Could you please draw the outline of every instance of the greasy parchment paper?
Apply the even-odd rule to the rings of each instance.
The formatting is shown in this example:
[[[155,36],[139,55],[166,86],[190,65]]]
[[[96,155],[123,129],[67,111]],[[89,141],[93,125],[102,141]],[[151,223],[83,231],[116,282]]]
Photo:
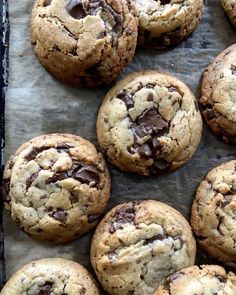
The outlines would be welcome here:
[[[53,79],[38,62],[32,50],[29,39],[29,23],[31,10],[34,0],[9,0],[10,23],[11,27],[10,46],[10,82],[6,100],[6,148],[5,153],[6,159],[17,149],[19,145],[33,137],[43,133],[64,132],[77,134],[91,141],[97,145],[95,125],[97,112],[100,104],[109,87],[92,90],[79,90],[68,87]],[[146,199],[150,198],[160,200],[176,208],[189,219],[191,205],[197,185],[208,171],[222,162],[234,158],[236,153],[235,146],[225,144],[217,139],[205,124],[202,140],[198,150],[191,161],[176,172],[169,175],[157,178],[153,177],[147,178],[121,172],[111,166],[112,182],[112,195],[107,210],[122,202],[134,199]],[[221,8],[218,0],[207,0],[205,11],[201,24],[189,39],[173,49],[162,51],[152,51],[137,49],[135,57],[125,73],[143,69],[154,69],[171,73],[188,84],[195,94],[199,97],[199,89],[202,73],[209,62],[222,50],[236,41],[236,31],[230,24]],[[89,259],[89,252],[92,233],[87,234],[83,237],[67,245],[59,246],[49,246],[38,243],[19,230],[5,213],[4,219],[5,233],[5,249],[7,278],[20,267],[31,260],[47,257],[60,257],[71,258],[79,262],[91,270]],[[200,254],[198,263],[206,262],[204,255]]]

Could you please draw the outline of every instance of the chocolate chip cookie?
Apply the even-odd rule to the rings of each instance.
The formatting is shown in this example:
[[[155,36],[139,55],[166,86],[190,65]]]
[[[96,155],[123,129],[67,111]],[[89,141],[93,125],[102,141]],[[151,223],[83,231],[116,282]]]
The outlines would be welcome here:
[[[199,294],[204,295],[236,295],[236,278],[235,274],[231,272],[227,273],[224,268],[214,265],[204,265],[199,267],[197,266],[193,266],[182,270],[170,276],[162,286],[160,286],[154,295],[195,295]]]
[[[32,11],[31,30],[31,42],[38,58],[45,68],[55,77],[65,83],[77,87],[93,87],[98,85],[110,83],[119,75],[132,59],[135,51],[137,40],[137,20],[135,14],[135,8],[133,0],[37,0]]]
[[[50,258],[46,259],[43,259],[29,263],[23,267],[13,275],[2,290],[0,295],[21,295],[25,294],[32,295],[48,295],[52,294],[59,295],[99,295],[100,293],[93,278],[86,269],[79,264],[72,261],[60,258]]]
[[[105,98],[100,109],[97,121],[97,128],[98,140],[100,145],[113,164],[126,171],[133,172],[143,175],[167,173],[176,169],[190,159],[196,150],[201,137],[202,127],[202,122],[201,117],[195,97],[185,84],[171,76],[153,71],[146,71],[131,74],[112,88]]]
[[[236,43],[230,47],[226,49],[218,56],[215,59],[208,67],[205,72],[202,85],[202,95],[200,101],[203,107],[203,113],[208,124],[214,133],[222,138],[226,142],[236,143],[236,72]]]
[[[199,23],[203,13],[204,4],[204,0],[155,0],[135,0],[139,23],[139,32],[138,41],[139,45],[149,48],[158,48],[160,49],[177,44],[193,32]]]
[[[97,153],[95,147],[89,142],[78,136],[66,134],[52,134],[37,137],[22,145],[8,162],[4,172],[4,199],[6,207],[12,218],[20,228],[33,237],[39,240],[52,243],[61,243],[68,242],[78,237],[87,232],[96,225],[104,210],[110,194],[110,183],[109,172],[101,154]]]
[[[153,295],[158,286],[166,277],[180,269],[193,265],[195,260],[195,242],[189,224],[181,214],[174,209],[165,204],[152,200],[136,201],[126,203],[113,208],[105,217],[98,226],[92,241],[91,250],[91,261],[98,278],[105,290],[112,295],[144,295]]]
[[[228,16],[233,25],[236,27],[236,4],[235,0],[220,0],[221,2],[221,4],[223,8]]]
[[[236,240],[236,161],[234,160],[221,165],[212,170],[201,183],[198,188],[192,209],[192,226],[198,239],[199,243],[210,255],[223,261],[232,267],[236,267],[236,250],[235,246]]]

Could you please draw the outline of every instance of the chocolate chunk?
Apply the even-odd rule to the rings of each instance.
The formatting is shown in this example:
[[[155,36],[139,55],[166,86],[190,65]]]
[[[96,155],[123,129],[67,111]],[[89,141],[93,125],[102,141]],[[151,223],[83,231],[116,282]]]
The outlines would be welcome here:
[[[144,144],[140,147],[139,152],[139,154],[144,158],[148,159],[148,158],[152,157],[152,150],[151,150],[149,145],[148,144]]]
[[[116,252],[109,252],[108,255],[109,260],[112,261],[116,260],[118,256]]]
[[[71,196],[70,194],[70,199],[72,203],[77,203],[79,199],[78,194],[76,192],[72,191],[70,192]]]
[[[231,71],[233,75],[236,75],[236,66],[232,65],[231,66]]]
[[[155,154],[160,151],[161,151],[162,147],[162,146],[159,141],[155,138],[153,138],[151,142],[152,150],[154,154]]]
[[[101,214],[96,214],[94,215],[88,215],[88,223],[92,223],[99,220],[101,216]]]
[[[102,31],[104,32],[100,32],[97,37],[97,39],[101,39],[105,38],[107,34],[106,31]]]
[[[133,131],[137,137],[142,138],[148,135],[148,131],[146,130],[145,126],[139,125],[136,123],[135,122],[132,126]]]
[[[115,212],[115,216],[114,217],[115,219],[116,220],[111,222],[109,231],[112,235],[116,230],[124,228],[123,227],[123,225],[127,223],[134,224],[135,215],[135,211],[134,209],[135,203],[129,203],[127,204],[126,204]]]
[[[85,165],[81,168],[76,172],[75,171],[74,177],[75,179],[80,181],[80,182],[88,184],[97,185],[100,179],[99,171],[94,167],[90,165]]]
[[[41,147],[38,147],[40,148],[35,147],[31,150],[29,154],[25,156],[25,159],[29,161],[34,160],[38,154],[44,151],[45,150],[49,149],[51,147],[45,146]]]
[[[45,0],[43,6],[43,7],[47,7],[47,6],[51,5],[52,0]]]
[[[3,184],[0,188],[0,194],[3,201],[3,202],[10,203],[11,199],[9,196],[10,188],[10,179],[5,179]]]
[[[177,92],[177,88],[173,86],[169,87],[168,86],[168,91],[171,92]]]
[[[31,175],[26,181],[26,190],[28,190],[28,189],[32,184],[37,177],[38,177],[38,173],[35,173]]]
[[[170,0],[160,0],[161,4],[161,5],[165,5],[170,3],[172,1]]]
[[[155,161],[152,166],[150,166],[149,170],[151,174],[157,175],[161,173],[164,173],[169,171],[171,167],[171,163],[168,162],[163,159],[159,159],[161,160],[155,160]]]
[[[219,275],[216,275],[217,279],[222,283],[226,283],[227,280],[228,279]]]
[[[134,107],[134,104],[133,97],[125,92],[120,92],[119,94],[118,92],[117,98],[123,101],[125,104],[128,110],[129,109]]]
[[[153,93],[149,93],[147,99],[147,101],[153,101],[154,97]]]
[[[46,184],[57,183],[55,182],[60,181],[66,178],[67,174],[66,176],[66,173],[62,173],[58,172],[53,175],[53,176],[46,180]]]
[[[128,148],[128,152],[131,152],[129,153],[134,154],[139,151],[140,146],[137,144],[134,145]]]
[[[108,5],[107,1],[103,0],[100,0],[99,3],[101,5],[102,9],[102,11],[109,15],[113,20],[115,22],[115,26],[113,26],[113,31],[117,34],[121,32],[122,30],[122,19],[120,15],[109,5]]]
[[[80,19],[85,17],[86,15],[86,13],[83,6],[82,0],[69,0],[66,5],[65,7],[67,11],[70,15],[71,16],[76,19]]]
[[[169,127],[168,123],[160,116],[159,112],[155,109],[151,109],[146,111],[137,119],[137,123],[140,125],[145,126],[145,128],[148,132],[149,133],[153,133],[160,136],[164,134],[168,131]]]
[[[53,290],[52,289],[53,284],[50,282],[46,282],[45,285],[44,285],[39,288],[39,292],[38,295],[50,295]]]
[[[63,143],[61,143],[57,145],[56,148],[58,151],[58,152],[63,151],[67,153],[69,153],[69,149],[72,148],[70,145]]]
[[[66,223],[67,217],[67,213],[62,209],[58,209],[58,211],[52,213],[52,217],[57,220],[61,222],[62,223]]]
[[[143,245],[147,245],[154,242],[154,241],[159,240],[161,241],[167,238],[167,236],[165,235],[160,234],[156,235],[151,238],[145,240],[143,244]]]

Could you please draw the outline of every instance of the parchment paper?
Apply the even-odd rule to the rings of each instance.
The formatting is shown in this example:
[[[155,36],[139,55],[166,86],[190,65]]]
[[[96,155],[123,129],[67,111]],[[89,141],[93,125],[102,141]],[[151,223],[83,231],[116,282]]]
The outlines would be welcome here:
[[[33,137],[43,133],[66,132],[77,134],[91,141],[97,145],[95,126],[97,111],[102,100],[109,87],[92,90],[78,90],[68,87],[53,79],[38,62],[31,48],[29,37],[29,19],[34,0],[9,0],[11,32],[10,43],[10,83],[6,101],[6,158],[16,151],[19,145]],[[208,171],[222,162],[235,158],[236,153],[235,146],[225,144],[217,139],[205,124],[202,140],[198,150],[192,160],[176,172],[169,175],[157,178],[153,177],[147,178],[121,172],[111,166],[112,180],[112,194],[107,210],[120,203],[133,199],[146,199],[150,198],[160,200],[176,208],[189,219],[191,205],[197,185]],[[173,49],[162,51],[154,51],[138,49],[133,61],[127,69],[125,73],[143,69],[154,69],[171,73],[187,83],[196,95],[199,96],[199,89],[202,73],[210,61],[221,51],[236,41],[236,31],[230,24],[219,4],[219,0],[207,0],[205,11],[201,24],[189,39]],[[19,230],[5,212],[5,246],[7,277],[29,261],[45,257],[60,257],[71,258],[79,262],[91,270],[89,259],[89,252],[92,233],[87,234],[83,237],[67,245],[61,246],[49,246],[38,243]],[[205,256],[201,254],[198,259],[200,263],[205,262]]]

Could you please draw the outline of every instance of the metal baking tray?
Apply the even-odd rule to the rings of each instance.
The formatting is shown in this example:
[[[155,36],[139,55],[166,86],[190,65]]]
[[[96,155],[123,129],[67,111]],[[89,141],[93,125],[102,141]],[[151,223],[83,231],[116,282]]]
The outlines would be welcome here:
[[[30,13],[35,0],[8,0],[11,30],[10,45],[9,87],[6,97],[6,139],[5,158],[9,157],[22,143],[37,135],[56,132],[66,132],[79,135],[91,141],[97,146],[96,131],[95,127],[98,108],[109,87],[102,87],[95,89],[77,90],[64,85],[52,78],[39,63],[32,50],[29,38],[29,29]],[[110,165],[112,180],[112,195],[107,207],[107,211],[117,204],[134,199],[156,199],[166,203],[177,209],[189,220],[191,206],[197,186],[209,170],[223,162],[227,161],[236,157],[235,146],[226,144],[214,136],[205,123],[201,143],[194,157],[185,165],[177,171],[168,175],[157,177],[143,177],[122,172]],[[146,69],[153,69],[172,74],[183,81],[190,87],[198,98],[200,94],[200,86],[203,72],[211,60],[221,51],[236,41],[236,31],[229,22],[220,5],[219,1],[213,0],[207,0],[204,15],[200,25],[188,39],[176,47],[162,51],[138,49],[132,62],[121,77],[131,72]],[[4,219],[6,271],[7,278],[23,265],[32,260],[45,257],[62,257],[74,259],[92,271],[89,256],[90,245],[93,232],[87,234],[81,238],[67,245],[57,246],[44,245],[35,241],[17,228],[5,212]],[[203,252],[199,250],[196,263],[219,263],[212,260]],[[7,9],[5,1],[1,1],[1,10]],[[7,64],[5,60],[4,65],[5,71],[7,71]],[[0,277],[4,282],[4,273]]]

